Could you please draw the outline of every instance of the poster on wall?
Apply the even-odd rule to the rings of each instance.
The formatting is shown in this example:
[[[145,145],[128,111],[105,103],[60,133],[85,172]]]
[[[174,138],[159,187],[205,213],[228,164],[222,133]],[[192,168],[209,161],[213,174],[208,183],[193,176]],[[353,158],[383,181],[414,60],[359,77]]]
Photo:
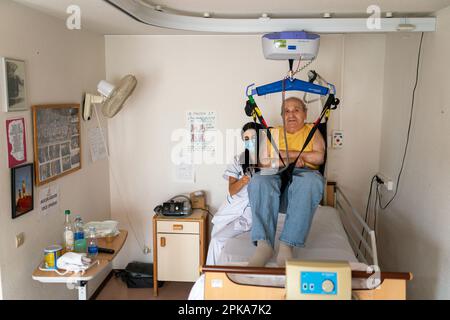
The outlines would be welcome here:
[[[174,179],[176,182],[183,183],[195,183],[195,172],[194,167],[192,164],[186,163],[179,163],[181,164],[175,166]]]
[[[97,162],[95,161],[103,160],[108,158],[107,141],[105,136],[106,134],[106,128],[94,127],[96,128],[90,128],[88,132],[89,147],[91,155],[92,162]]]
[[[52,185],[54,186],[49,186],[41,189],[39,193],[39,203],[40,213],[44,215],[55,214],[57,214],[59,209],[59,186],[57,185]]]
[[[216,150],[216,142],[214,138],[214,134],[216,130],[216,113],[213,111],[187,111],[187,121],[190,137],[190,144],[189,151],[193,153],[198,152],[207,152],[212,155],[214,155]]]
[[[34,138],[36,173],[36,181],[39,186],[55,180],[60,177],[81,169],[81,148],[80,125],[80,104],[68,104],[66,105],[47,105],[33,106]]]
[[[12,119],[6,120],[6,131],[8,155],[8,162],[9,168],[12,168],[18,166],[27,162],[26,136],[25,127],[25,121],[23,117],[18,119]]]
[[[5,110],[3,110],[7,112],[20,111],[28,110],[27,101],[26,90],[26,84],[25,61],[21,60],[14,59],[8,58],[1,58],[1,68],[3,86],[2,91],[3,91]]]

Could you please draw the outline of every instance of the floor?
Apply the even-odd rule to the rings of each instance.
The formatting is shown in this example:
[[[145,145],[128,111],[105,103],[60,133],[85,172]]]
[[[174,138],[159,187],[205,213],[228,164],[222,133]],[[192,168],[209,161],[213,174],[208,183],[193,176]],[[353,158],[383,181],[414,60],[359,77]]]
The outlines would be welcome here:
[[[187,300],[190,291],[194,283],[180,282],[165,282],[163,286],[159,288],[159,293],[157,297],[153,297],[153,288],[145,288],[141,289],[131,288],[127,288],[127,285],[119,278],[112,276],[95,300]]]

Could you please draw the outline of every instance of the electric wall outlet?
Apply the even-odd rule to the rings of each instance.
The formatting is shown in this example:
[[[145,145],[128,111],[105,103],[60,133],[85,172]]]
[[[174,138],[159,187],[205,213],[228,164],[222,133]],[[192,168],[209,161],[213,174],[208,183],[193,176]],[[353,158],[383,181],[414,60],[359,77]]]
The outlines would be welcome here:
[[[334,130],[332,133],[332,147],[336,149],[339,149],[343,147],[343,131],[339,130]]]
[[[151,248],[147,246],[145,246],[143,250],[143,252],[146,256],[147,255],[151,254]]]
[[[24,244],[25,236],[23,232],[16,235],[16,248],[18,248]]]
[[[379,179],[381,179],[383,182],[384,187],[385,185],[386,190],[390,191],[394,190],[394,183],[392,179],[380,173],[377,174],[377,175]]]

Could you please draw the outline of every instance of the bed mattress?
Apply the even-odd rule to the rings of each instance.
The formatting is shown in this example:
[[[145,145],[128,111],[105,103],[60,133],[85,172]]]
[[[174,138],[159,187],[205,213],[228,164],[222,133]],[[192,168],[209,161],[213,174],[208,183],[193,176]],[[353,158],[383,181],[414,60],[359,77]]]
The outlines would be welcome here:
[[[352,262],[358,262],[348,240],[340,219],[339,214],[335,208],[324,206],[319,206],[314,216],[312,225],[304,248],[294,247],[294,258],[304,260],[340,260]],[[246,232],[234,238],[228,239],[218,258],[218,265],[240,265],[247,262],[254,252],[256,248],[251,241],[251,232]],[[277,226],[277,232],[275,246],[275,252],[278,252],[279,241],[278,239],[284,226],[285,214],[279,214]],[[268,262],[267,267],[277,267],[274,254],[274,258]]]

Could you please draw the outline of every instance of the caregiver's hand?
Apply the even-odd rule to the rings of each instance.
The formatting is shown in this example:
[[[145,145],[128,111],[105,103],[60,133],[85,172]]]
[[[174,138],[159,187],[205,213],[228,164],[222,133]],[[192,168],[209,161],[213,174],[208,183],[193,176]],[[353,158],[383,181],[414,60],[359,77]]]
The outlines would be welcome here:
[[[229,177],[229,192],[231,196],[232,196],[236,194],[244,187],[250,182],[250,177],[245,175],[240,179],[238,179],[231,177]]]
[[[240,180],[244,187],[246,185],[250,182],[250,177],[246,175],[244,175]]]

